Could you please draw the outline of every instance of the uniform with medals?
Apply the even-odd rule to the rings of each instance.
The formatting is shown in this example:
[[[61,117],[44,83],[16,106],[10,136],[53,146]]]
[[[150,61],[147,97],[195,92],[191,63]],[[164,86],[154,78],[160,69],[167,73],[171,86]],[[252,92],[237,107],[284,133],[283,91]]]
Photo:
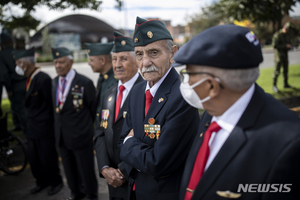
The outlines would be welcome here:
[[[32,173],[36,181],[36,187],[31,190],[31,193],[34,194],[40,191],[50,185],[51,189],[47,192],[50,196],[58,192],[63,187],[62,179],[58,165],[58,156],[55,145],[54,134],[54,127],[53,108],[51,96],[51,79],[47,74],[43,72],[32,63],[31,64],[25,59],[29,57],[34,58],[34,48],[27,50],[15,51],[14,56],[16,60],[22,62],[24,66],[26,65],[26,70],[27,81],[26,86],[25,105],[27,109],[27,135],[26,133],[28,152],[28,156]]]
[[[103,97],[101,114],[99,115],[100,120],[96,128],[95,135],[94,146],[96,153],[98,163],[99,173],[102,178],[105,178],[101,173],[102,169],[106,167],[112,167],[116,169],[120,169],[124,176],[128,177],[122,161],[120,158],[120,150],[117,145],[127,111],[127,98],[125,97],[123,104],[119,110],[119,111],[116,117],[116,104],[118,96],[118,86],[123,83],[119,80],[119,84],[112,87],[106,91]],[[115,31],[114,35],[115,35],[113,52],[129,52],[133,51],[132,38],[127,37]],[[128,182],[125,182],[122,186],[115,188],[109,185],[108,185],[110,197],[111,200],[116,198],[123,199],[127,199]],[[124,85],[131,84],[132,87],[144,79],[137,73],[132,75],[132,76],[128,82],[122,84]]]
[[[168,70],[163,77],[148,90],[150,84],[146,81],[142,81],[133,88],[128,98],[128,107],[122,132],[120,138],[119,143],[121,151],[120,156],[124,163],[126,171],[129,174],[130,198],[143,199],[143,200],[166,199],[176,200],[179,196],[179,188],[183,171],[184,164],[197,129],[197,121],[199,121],[198,111],[186,103],[182,97],[179,90],[180,81],[178,73],[172,67],[168,66]],[[147,21],[138,17],[136,27],[133,39],[137,58],[143,51],[139,52],[138,47],[147,45],[156,42],[167,42],[159,40],[172,40],[170,33],[162,22],[157,20],[153,20]],[[159,50],[153,49],[149,49],[149,56],[155,57],[164,53]],[[133,128],[134,137],[127,137]],[[148,96],[151,91],[152,99]],[[166,62],[162,58],[162,62]],[[168,51],[164,49],[161,51]],[[157,62],[155,64],[162,64]]]
[[[52,80],[52,98],[55,109],[54,120],[55,118],[55,135],[56,143],[59,148],[69,187],[72,193],[72,197],[80,199],[86,196],[91,199],[97,199],[97,182],[94,169],[93,142],[94,129],[93,125],[95,117],[95,88],[92,81],[86,77],[78,73],[71,67],[70,69],[64,77],[58,76]],[[52,53],[54,60],[71,55],[70,51],[65,48],[61,47],[59,48],[53,48]],[[84,189],[80,186],[83,185]]]

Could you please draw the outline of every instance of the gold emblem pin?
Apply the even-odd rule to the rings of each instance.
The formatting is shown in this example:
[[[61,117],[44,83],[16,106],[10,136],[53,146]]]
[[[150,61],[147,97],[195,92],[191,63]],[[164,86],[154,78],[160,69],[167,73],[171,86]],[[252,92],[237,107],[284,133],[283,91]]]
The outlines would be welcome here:
[[[228,190],[226,191],[216,191],[216,195],[217,194],[222,197],[233,199],[237,199],[237,198],[241,197],[241,193],[234,193]]]
[[[150,39],[153,37],[153,33],[150,31],[149,32],[148,30],[147,35]]]
[[[97,113],[97,116],[99,116],[99,113]]]
[[[90,53],[90,49],[88,49],[88,53]]]
[[[155,123],[155,119],[153,118],[149,118],[148,122],[151,126],[152,125]]]
[[[135,42],[138,42],[138,38],[135,38]]]
[[[200,139],[203,135],[203,131],[200,135]]]
[[[160,103],[164,101],[164,100],[165,99],[161,98],[157,101]]]
[[[57,106],[56,111],[58,114],[59,112],[59,108]]]
[[[112,99],[112,97],[110,97],[108,101],[111,101]]]
[[[56,52],[56,56],[59,56],[59,52]]]
[[[115,43],[115,41],[113,41],[113,46]]]
[[[122,40],[121,43],[123,46],[126,45],[126,41],[124,40]]]
[[[104,79],[108,79],[108,75],[106,73],[104,76]]]

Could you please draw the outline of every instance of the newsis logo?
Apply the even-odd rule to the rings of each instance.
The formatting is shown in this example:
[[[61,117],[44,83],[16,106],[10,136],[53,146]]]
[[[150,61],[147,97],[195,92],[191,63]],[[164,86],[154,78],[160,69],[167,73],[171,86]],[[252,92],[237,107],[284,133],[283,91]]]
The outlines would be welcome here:
[[[278,192],[283,193],[287,193],[291,191],[292,184],[239,184],[237,192],[242,192],[247,193],[245,192],[252,193],[269,193],[267,192],[274,193]]]

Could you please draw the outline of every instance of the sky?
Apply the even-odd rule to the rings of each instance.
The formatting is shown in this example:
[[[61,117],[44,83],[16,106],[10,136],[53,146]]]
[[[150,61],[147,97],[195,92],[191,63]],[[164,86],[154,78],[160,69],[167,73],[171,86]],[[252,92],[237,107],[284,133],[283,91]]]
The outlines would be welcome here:
[[[45,6],[36,7],[36,11],[31,13],[35,18],[41,21],[41,22],[38,28],[41,28],[47,24],[61,17],[72,14],[83,14],[92,16],[97,18],[107,23],[116,29],[122,29],[124,28],[133,30],[135,25],[136,20],[136,16],[143,18],[159,18],[163,20],[171,20],[171,24],[174,26],[179,25],[186,25],[188,21],[188,16],[201,12],[201,7],[209,5],[216,0],[124,0],[126,9],[124,11],[120,11],[115,8],[116,2],[115,0],[102,0],[101,11],[94,11],[87,9],[74,10],[70,9],[66,9],[61,11],[53,10],[49,10],[49,8]],[[292,16],[300,16],[300,3],[297,3],[296,7],[294,7],[294,12],[289,13]],[[12,8],[12,13],[23,13],[22,10],[17,7]]]

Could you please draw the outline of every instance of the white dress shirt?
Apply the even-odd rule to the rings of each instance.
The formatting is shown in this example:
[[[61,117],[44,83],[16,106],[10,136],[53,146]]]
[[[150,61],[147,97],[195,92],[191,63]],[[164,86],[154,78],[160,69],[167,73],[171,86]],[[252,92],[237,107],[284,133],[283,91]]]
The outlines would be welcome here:
[[[205,169],[206,170],[210,165],[229,136],[240,119],[242,115],[247,107],[253,95],[255,89],[255,85],[253,84],[235,103],[220,116],[213,116],[211,122],[217,122],[218,124],[221,128],[216,134],[216,132],[212,133],[212,135],[209,141],[210,152],[209,157],[206,164]]]
[[[58,88],[60,89],[59,94],[59,98],[60,102],[63,102],[64,103],[69,92],[71,85],[72,82],[74,78],[76,73],[74,69],[71,68],[70,70],[65,77],[59,76],[59,80],[58,83],[59,84]],[[63,87],[61,79],[65,79],[66,80],[64,93],[62,95],[62,91],[61,93]]]
[[[122,108],[124,102],[128,95],[136,80],[138,79],[139,73],[137,72],[131,79],[123,84],[122,83],[119,79],[118,84],[117,91],[117,95],[116,99],[118,98],[119,94],[119,86],[122,85],[125,87],[125,88],[122,93],[123,96],[122,97],[121,105],[120,108]]]

